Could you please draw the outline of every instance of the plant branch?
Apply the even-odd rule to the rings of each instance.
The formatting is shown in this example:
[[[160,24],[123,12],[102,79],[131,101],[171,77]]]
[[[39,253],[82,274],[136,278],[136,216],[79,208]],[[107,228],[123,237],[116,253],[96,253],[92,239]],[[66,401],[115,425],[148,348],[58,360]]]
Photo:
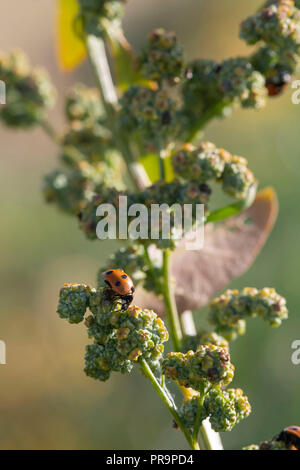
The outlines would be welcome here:
[[[107,57],[104,40],[93,35],[86,35],[86,43],[88,55],[101,96],[106,114],[108,126],[112,133],[115,143],[125,162],[127,167],[128,178],[136,191],[140,188],[134,176],[134,173],[131,169],[131,164],[134,163],[135,159],[131,151],[130,146],[128,141],[118,127],[116,121],[116,110],[118,103],[118,97],[113,82]]]
[[[212,430],[209,421],[205,420],[200,427],[199,434],[198,438],[200,443],[200,448],[203,450],[223,450],[221,439],[219,433]],[[192,312],[185,311],[185,315],[184,322],[182,322],[183,332],[192,336],[192,332],[196,332],[195,325],[193,317]],[[198,393],[191,389],[187,389],[181,386],[180,388],[185,398],[190,399],[194,395]]]
[[[201,388],[200,395],[198,403],[198,407],[196,416],[194,428],[193,437],[194,442],[197,442],[198,435],[201,424],[201,418],[204,401],[205,395],[205,388],[203,385]]]
[[[181,430],[190,446],[194,450],[199,450],[198,443],[193,441],[192,436],[186,428],[179,415],[176,409],[168,396],[165,391],[159,383],[153,373],[146,360],[140,357],[139,362],[143,372],[150,381],[153,387],[169,411],[172,415],[178,426]]]
[[[231,104],[231,102],[227,100],[224,100],[219,102],[210,108],[203,114],[199,120],[196,120],[196,122],[194,126],[192,126],[187,139],[186,141],[188,142],[193,141],[198,133],[199,132],[208,124],[210,120],[217,116],[221,116],[220,115],[224,109],[225,108]]]
[[[168,320],[169,328],[171,337],[176,351],[180,351],[181,347],[182,332],[178,313],[174,294],[172,286],[170,264],[170,249],[166,248],[168,249],[163,250],[163,294],[165,307]]]

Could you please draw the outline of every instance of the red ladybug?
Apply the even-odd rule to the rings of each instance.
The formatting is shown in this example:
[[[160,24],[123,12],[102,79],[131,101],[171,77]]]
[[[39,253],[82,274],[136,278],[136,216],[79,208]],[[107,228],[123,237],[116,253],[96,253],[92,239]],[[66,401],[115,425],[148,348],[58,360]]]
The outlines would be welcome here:
[[[292,450],[300,450],[300,426],[290,426],[286,428],[278,435],[278,436],[276,440],[279,441],[283,441],[286,445],[288,447]]]
[[[106,284],[116,293],[119,295],[122,300],[123,304],[123,309],[126,309],[133,300],[133,294],[135,290],[133,282],[131,278],[121,269],[111,269],[103,272],[103,276]]]
[[[286,88],[288,84],[291,80],[291,75],[287,73],[282,71],[278,71],[276,75],[266,78],[266,87],[268,91],[268,95],[271,97],[277,96],[282,93],[282,91]]]

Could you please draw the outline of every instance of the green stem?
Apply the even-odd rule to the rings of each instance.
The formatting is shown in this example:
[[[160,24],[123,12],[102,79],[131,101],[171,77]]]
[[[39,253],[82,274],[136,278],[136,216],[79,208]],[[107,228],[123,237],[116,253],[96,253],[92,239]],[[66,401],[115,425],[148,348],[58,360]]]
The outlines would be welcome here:
[[[155,275],[153,263],[150,257],[147,246],[144,246],[144,253],[145,259],[149,269],[149,274],[151,277],[154,283],[158,289],[158,291],[160,290],[160,286],[156,275]]]
[[[184,435],[192,450],[199,450],[198,442],[194,442],[191,435],[186,428],[182,420],[173,404],[163,388],[159,383],[153,373],[146,360],[140,357],[139,363],[143,371],[146,376],[150,381],[153,387],[169,411],[172,415],[178,426],[180,428]]]
[[[199,431],[200,431],[198,438],[200,443],[200,449],[205,450],[211,450],[222,449],[222,444],[218,433],[213,433],[211,439],[207,432],[207,424],[208,423],[204,422],[200,427]],[[183,324],[183,332],[192,335],[191,331],[196,331],[193,316],[189,315]],[[197,415],[199,420],[200,420],[201,415],[198,407],[198,411]],[[180,387],[184,394],[184,388]],[[196,420],[197,422],[197,417]]]
[[[205,427],[206,426],[202,425],[200,427],[199,441],[200,443],[200,448],[204,450],[216,450],[210,440]]]
[[[163,146],[159,138],[156,143],[157,152],[158,158],[159,167],[160,177],[161,180],[165,180],[165,170],[164,159],[162,155]]]
[[[201,418],[204,401],[205,395],[205,387],[202,385],[201,387],[199,400],[198,403],[198,407],[195,422],[193,436],[194,441],[197,442],[198,435],[201,424]]]
[[[191,130],[187,139],[187,142],[192,141],[196,136],[208,123],[208,122],[216,116],[220,115],[224,108],[232,103],[226,99],[225,101],[221,101],[217,103],[206,111],[198,121],[197,119],[195,124],[191,129]]]
[[[112,133],[114,141],[124,159],[127,169],[128,177],[135,190],[139,190],[138,183],[135,179],[130,167],[135,159],[131,151],[130,146],[128,141],[120,131],[117,125],[116,112],[116,108],[118,104],[118,97],[113,82],[107,57],[104,40],[93,35],[86,35],[86,44],[88,55],[101,96],[106,114],[108,126]]]
[[[170,263],[170,256],[171,252],[168,248],[163,251],[163,294],[165,307],[169,325],[170,335],[172,339],[176,351],[180,351],[181,347],[182,332],[174,294],[171,282]]]

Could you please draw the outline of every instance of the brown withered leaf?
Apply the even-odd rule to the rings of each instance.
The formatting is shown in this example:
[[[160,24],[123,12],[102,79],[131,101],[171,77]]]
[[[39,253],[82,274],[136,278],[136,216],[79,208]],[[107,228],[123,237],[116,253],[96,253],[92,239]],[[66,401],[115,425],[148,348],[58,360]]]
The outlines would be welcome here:
[[[186,310],[196,310],[206,305],[218,292],[224,288],[234,279],[240,276],[248,270],[261,250],[269,235],[275,223],[278,211],[278,203],[276,194],[273,188],[266,188],[258,193],[252,206],[240,214],[229,219],[225,223],[217,225],[208,224],[205,230],[204,248],[198,251],[186,251],[181,243],[172,256],[172,272],[176,282],[176,298],[178,309],[180,313]],[[162,300],[149,293],[139,290],[135,299],[136,304],[146,308],[150,308],[162,314],[164,309]]]

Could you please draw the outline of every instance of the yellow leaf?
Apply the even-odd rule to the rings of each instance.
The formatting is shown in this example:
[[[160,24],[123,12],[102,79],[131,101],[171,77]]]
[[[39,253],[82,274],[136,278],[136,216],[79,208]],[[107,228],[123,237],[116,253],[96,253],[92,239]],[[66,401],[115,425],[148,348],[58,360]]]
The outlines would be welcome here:
[[[56,34],[57,40],[57,52],[59,64],[63,70],[70,71],[76,67],[84,58],[86,54],[85,44],[75,32],[74,29],[74,21],[79,11],[79,6],[77,0],[57,0],[57,30]]]

